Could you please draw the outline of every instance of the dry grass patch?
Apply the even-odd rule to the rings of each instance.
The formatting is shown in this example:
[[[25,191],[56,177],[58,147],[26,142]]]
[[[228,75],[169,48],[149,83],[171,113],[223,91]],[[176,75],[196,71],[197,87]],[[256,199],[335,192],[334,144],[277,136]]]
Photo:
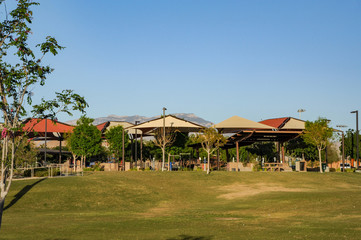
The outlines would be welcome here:
[[[312,191],[312,189],[304,188],[288,188],[280,185],[270,184],[260,183],[252,185],[248,184],[248,185],[238,183],[234,183],[234,184],[226,186],[218,187],[217,191],[218,190],[222,192],[227,192],[218,196],[218,198],[224,198],[222,199],[232,200],[234,199],[250,197],[255,195],[268,193],[273,192],[307,192]]]

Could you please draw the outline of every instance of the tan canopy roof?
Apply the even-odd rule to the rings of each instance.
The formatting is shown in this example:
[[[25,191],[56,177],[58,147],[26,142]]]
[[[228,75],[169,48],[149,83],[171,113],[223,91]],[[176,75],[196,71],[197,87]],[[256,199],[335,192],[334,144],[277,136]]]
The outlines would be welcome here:
[[[204,127],[198,124],[170,115],[165,116],[165,127],[168,128],[172,127],[177,129],[182,132],[198,132],[200,128],[204,128]],[[160,117],[160,118],[152,120],[127,128],[128,129],[138,129],[143,131],[143,133],[147,133],[157,128],[163,127],[163,117]]]
[[[151,136],[151,134],[148,134],[142,133],[142,130],[137,129],[137,133],[134,128],[130,128],[136,125],[133,124],[125,121],[112,121],[108,122],[110,123],[107,129],[111,129],[109,128],[116,126],[121,126],[125,129],[127,133],[133,136],[137,135],[140,136],[140,135],[147,136]]]
[[[232,117],[227,119],[219,123],[214,125],[213,127],[219,130],[220,132],[225,133],[234,133],[238,132],[242,130],[259,129],[269,129],[269,130],[273,129],[273,127],[260,123],[250,120],[238,116],[234,116]]]
[[[305,121],[298,119],[290,117],[282,117],[284,118],[279,118],[267,119],[260,122],[260,123],[268,125],[273,127],[278,130],[304,130],[305,128]]]
[[[305,121],[293,118],[290,118],[288,122],[286,122],[284,126],[283,125],[282,129],[300,129],[304,130],[305,128]]]

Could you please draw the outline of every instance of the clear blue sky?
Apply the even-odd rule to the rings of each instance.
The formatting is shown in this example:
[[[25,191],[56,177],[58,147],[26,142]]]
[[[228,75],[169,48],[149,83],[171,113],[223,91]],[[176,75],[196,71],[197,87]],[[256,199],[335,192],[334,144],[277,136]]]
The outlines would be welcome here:
[[[33,38],[40,38],[52,34],[66,49],[56,57],[46,59],[55,69],[46,86],[34,89],[36,98],[52,96],[50,92],[67,88],[72,89],[85,96],[89,103],[88,116],[95,118],[110,115],[137,115],[152,116],[161,114],[163,106],[168,109],[167,113],[193,113],[212,122],[217,123],[235,115],[257,121],[264,119],[289,116],[298,117],[297,109],[306,109],[301,118],[307,120],[315,120],[320,116],[332,120],[332,125],[343,124],[355,129],[355,115],[349,111],[361,109],[361,0],[355,0],[304,0],[300,1],[278,0],[217,0],[181,0],[147,1],[133,0],[125,1],[103,0],[40,0],[41,5],[34,8]],[[69,117],[61,116],[59,120],[64,122],[79,116]]]

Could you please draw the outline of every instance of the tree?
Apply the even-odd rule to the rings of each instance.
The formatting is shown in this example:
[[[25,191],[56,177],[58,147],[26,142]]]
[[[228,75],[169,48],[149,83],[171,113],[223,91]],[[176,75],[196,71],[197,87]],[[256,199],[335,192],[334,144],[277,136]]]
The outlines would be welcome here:
[[[99,154],[101,151],[101,141],[102,143],[101,132],[97,128],[97,127],[93,125],[93,119],[83,116],[77,121],[77,126],[73,130],[73,132],[70,137],[70,148],[72,152],[76,155],[81,157],[81,166],[84,167],[87,158]]]
[[[123,132],[124,130],[122,126],[114,126],[105,132],[105,137],[109,145],[108,150],[115,155],[113,156],[119,160],[123,150]],[[126,149],[129,144],[129,138],[128,134],[124,134],[124,149],[125,147]]]
[[[306,143],[312,144],[312,145],[316,146],[318,151],[319,161],[320,172],[322,173],[322,159],[321,152],[325,149],[333,135],[333,129],[328,126],[328,120],[323,118],[319,118],[319,119],[313,122],[309,121],[306,122],[304,132],[302,136]]]
[[[178,131],[171,127],[172,128],[167,127],[169,128],[165,128],[165,132],[163,128],[157,128],[154,132],[154,144],[161,148],[163,156],[164,156],[165,156],[166,147],[172,145],[176,138],[176,132]],[[162,164],[162,171],[164,171],[164,167],[165,163],[164,157],[163,157]],[[168,168],[169,171],[170,167],[170,165]]]
[[[272,159],[277,156],[275,146],[276,145],[272,142],[265,142],[267,143],[262,142],[260,143],[255,143],[250,147],[246,147],[246,150],[252,154],[254,154],[261,157],[261,159],[264,157],[266,157],[266,161],[269,161],[270,159],[274,160]]]
[[[295,157],[304,158],[307,160],[311,160],[313,161],[318,159],[318,152],[317,148],[313,145],[309,143],[306,143],[302,137],[298,137],[296,138],[291,140],[286,143],[285,148],[287,152],[288,153],[292,156]]]
[[[30,26],[32,22],[33,14],[31,7],[40,4],[29,0],[18,0],[15,8],[9,14],[1,15],[0,26],[0,95],[1,99],[0,106],[4,120],[4,127],[1,134],[2,138],[1,172],[0,191],[0,228],[5,199],[9,191],[12,182],[17,144],[16,137],[22,138],[27,135],[27,132],[22,132],[22,121],[27,117],[47,118],[54,119],[57,113],[62,112],[70,114],[72,110],[80,110],[82,113],[87,106],[86,100],[71,90],[65,90],[61,92],[57,92],[54,100],[43,100],[35,106],[32,101],[32,94],[31,89],[38,85],[43,86],[47,77],[53,70],[50,66],[41,64],[43,59],[47,54],[57,55],[59,50],[64,48],[57,43],[55,38],[48,36],[43,43],[32,46],[29,38],[32,33]],[[0,0],[0,7],[4,6],[5,0]],[[6,56],[13,53],[14,57]]]
[[[37,161],[38,150],[35,148],[34,143],[25,137],[23,138],[17,138],[15,141],[17,148],[15,152],[15,166],[23,166],[26,164],[32,165],[33,164]],[[19,143],[17,142],[20,141]]]
[[[204,128],[200,130],[200,134],[197,137],[198,142],[201,143],[202,147],[207,153],[207,174],[211,173],[210,172],[210,156],[213,152],[226,143],[226,138],[221,134],[214,128]]]
[[[345,156],[355,159],[356,159],[357,151],[357,142],[356,131],[353,129],[348,129],[345,133],[344,137],[345,145]],[[359,143],[361,146],[361,135],[359,135]],[[340,150],[341,152],[342,150],[342,145],[341,143]]]

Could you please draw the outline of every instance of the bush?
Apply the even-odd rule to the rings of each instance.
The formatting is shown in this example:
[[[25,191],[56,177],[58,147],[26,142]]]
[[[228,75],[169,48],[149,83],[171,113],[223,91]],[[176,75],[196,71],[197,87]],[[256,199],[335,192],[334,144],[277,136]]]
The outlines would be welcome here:
[[[336,172],[336,169],[334,168],[329,168],[329,172]]]
[[[253,167],[253,171],[261,171],[262,169],[262,167],[260,163],[255,163]]]

